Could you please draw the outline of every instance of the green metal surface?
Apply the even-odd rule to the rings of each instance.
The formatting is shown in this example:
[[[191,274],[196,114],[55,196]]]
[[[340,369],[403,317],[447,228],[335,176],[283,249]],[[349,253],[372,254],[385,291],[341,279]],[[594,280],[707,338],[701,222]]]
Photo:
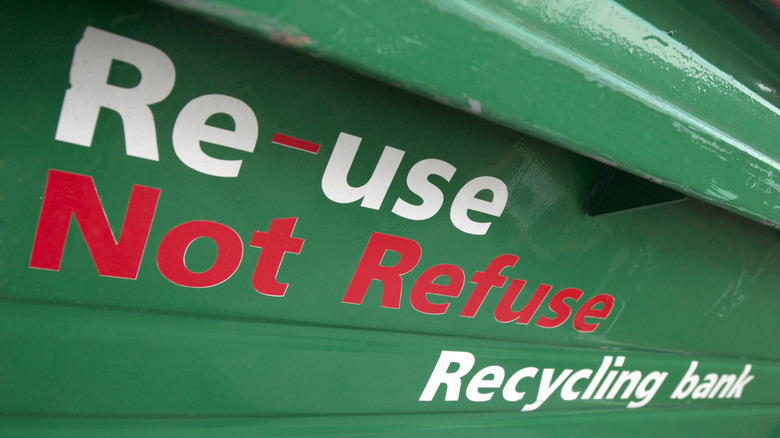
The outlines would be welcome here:
[[[466,0],[379,2],[345,1],[283,2],[166,0],[170,4],[225,21],[290,46],[316,54],[441,101],[524,131],[777,228],[780,221],[780,109],[780,40],[778,19],[748,2],[596,0],[565,2]]]
[[[780,319],[780,241],[777,231],[696,199],[590,217],[581,210],[604,165],[550,143],[262,39],[257,36],[156,2],[37,2],[1,4],[0,135],[0,436],[503,436],[780,436]],[[602,158],[615,146],[654,140],[658,150],[641,152],[644,162],[663,169],[675,138],[701,143],[695,152],[675,156],[701,164],[690,178],[709,174],[711,190],[767,169],[748,151],[732,149],[725,164],[741,171],[723,174],[710,147],[726,147],[719,137],[671,125],[674,116],[658,109],[672,94],[650,107],[598,80],[589,83],[557,58],[535,57],[504,34],[489,32],[470,42],[495,59],[490,79],[471,84],[519,109],[547,93],[550,100],[515,116],[528,127],[546,126],[545,137],[569,146],[582,143],[551,128],[554,116],[603,143]],[[151,105],[158,160],[128,155],[128,124],[118,111],[101,108],[89,147],[54,138],[65,121],[65,93],[80,86],[78,57],[91,38],[121,38],[133,47],[151,47],[168,57],[176,73],[170,93]],[[57,175],[90,176],[114,237],[143,222],[131,199],[146,187],[160,191],[136,277],[100,274],[86,237],[98,224],[82,228],[71,218],[59,269],[41,268],[34,252],[55,253],[44,238],[46,217],[73,218],[46,208],[67,195],[54,191]],[[251,153],[203,143],[204,154],[222,160],[242,160],[237,177],[210,176],[173,149],[177,122],[201,95],[225,95],[245,103],[257,120],[257,140]],[[387,145],[405,153],[378,208],[331,200],[323,183],[342,132],[363,138],[347,179],[356,188],[370,179]],[[759,152],[770,154],[776,118],[715,75],[708,94],[709,122],[721,133],[738,130]],[[385,305],[391,282],[371,281],[360,305],[344,302],[376,235],[419,244],[420,260],[402,276],[399,306]],[[196,239],[180,254],[168,251],[180,225],[207,220],[233,230],[242,244],[236,272],[211,287],[189,287],[170,280],[174,258],[196,274],[237,255],[209,238]],[[273,27],[242,10],[210,9],[235,14],[284,44],[325,48],[305,23],[343,28],[323,3],[262,3],[259,8],[280,8],[273,23],[296,23],[297,29]],[[653,394],[617,391],[585,398],[587,381],[572,382],[573,399],[566,399],[562,379],[548,397],[539,395],[545,379],[603,367],[608,356],[613,370],[667,373]],[[470,4],[449,2],[444,10],[423,2],[412,11],[385,3],[370,10],[373,17],[395,17],[393,35],[420,36],[428,49],[445,50],[426,39],[423,23],[438,16],[441,33],[482,29],[451,10]],[[469,220],[491,224],[484,234],[469,233],[456,226],[451,211],[465,185],[487,175],[507,186],[507,206],[497,215],[470,210]],[[420,161],[441,159],[456,169],[451,176],[429,175],[443,199],[441,208],[426,220],[411,220],[392,211],[398,198],[417,206],[426,200],[406,178]],[[305,240],[298,251],[288,250],[274,274],[279,283],[290,283],[282,297],[256,291],[256,272],[267,265],[270,249],[255,242],[286,218],[298,218],[290,237]],[[458,296],[422,295],[427,304],[450,306],[440,315],[420,312],[419,280],[430,267],[455,265],[465,276]],[[446,400],[443,384],[428,401],[421,400],[444,351],[475,358],[454,400]],[[440,65],[441,93],[458,107],[479,98],[483,114],[513,125],[491,105],[500,103],[456,86],[471,72]],[[485,367],[501,367],[507,375],[531,366],[539,372],[515,386],[527,394],[517,402],[489,381],[469,397],[467,387]],[[501,321],[497,311],[516,279],[527,282],[510,310],[519,311],[547,284],[552,289],[528,324]],[[113,59],[106,78],[92,79],[132,90],[166,70]],[[499,271],[508,281],[491,288],[473,317],[462,316],[492,261],[504,255],[517,255],[518,262]],[[534,92],[519,100],[497,92],[511,73],[502,62],[524,65],[525,75],[553,73],[527,85]],[[389,36],[353,4],[332,5],[354,21],[343,30],[345,40],[376,44],[350,33],[371,30],[379,40]],[[584,301],[601,295],[614,297],[614,308],[588,332],[574,322]],[[572,312],[558,327],[542,328],[540,318],[554,319],[557,292],[581,290],[581,300],[567,299]],[[776,206],[770,176],[756,178],[754,190],[739,192],[738,198]],[[404,54],[417,45],[409,40],[405,46],[377,45],[389,57],[353,57],[382,70],[381,58],[408,64]],[[740,393],[721,397],[702,386],[709,376],[733,376]],[[321,145],[317,154],[279,145],[277,132]],[[246,121],[222,114],[207,119],[210,126],[234,131]],[[755,116],[732,120],[712,107],[726,101],[730,113],[751,107]],[[702,397],[672,397],[689,386],[695,373]],[[385,268],[409,257],[389,250],[380,261]],[[618,118],[594,123],[599,107]],[[612,134],[597,128],[622,123],[624,131]],[[448,49],[454,59],[482,52]],[[428,286],[448,286],[457,281],[450,275]],[[500,194],[481,191],[475,201],[496,199]],[[550,17],[548,33],[567,24]],[[607,13],[628,14],[627,10],[610,3]],[[582,23],[611,23],[586,14]],[[574,89],[564,110],[558,98]],[[424,82],[405,86],[430,93]],[[424,74],[427,65],[406,64]],[[114,53],[100,43],[98,53]]]

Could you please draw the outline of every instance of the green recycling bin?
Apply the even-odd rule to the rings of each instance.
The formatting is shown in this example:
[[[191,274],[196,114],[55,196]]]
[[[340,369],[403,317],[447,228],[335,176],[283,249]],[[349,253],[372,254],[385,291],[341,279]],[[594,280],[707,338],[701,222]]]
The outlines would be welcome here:
[[[2,115],[0,119],[0,436],[91,437],[301,436],[780,437],[780,14],[772,1],[590,0],[547,2],[488,0],[311,1],[169,0],[154,2],[36,1],[0,4]]]

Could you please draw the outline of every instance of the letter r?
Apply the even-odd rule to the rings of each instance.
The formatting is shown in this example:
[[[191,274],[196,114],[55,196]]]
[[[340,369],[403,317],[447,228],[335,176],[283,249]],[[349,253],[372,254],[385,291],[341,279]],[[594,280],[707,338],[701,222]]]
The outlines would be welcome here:
[[[123,123],[127,155],[158,161],[158,153],[154,120],[149,105],[165,99],[171,91],[175,82],[175,70],[172,62],[163,52],[153,46],[91,27],[87,27],[82,38],[76,46],[70,72],[70,88],[66,92],[55,136],[57,140],[87,147],[91,146],[100,108],[108,108],[120,114]],[[134,88],[125,88],[107,84],[113,59],[128,63],[140,70],[141,79]]]
[[[399,309],[400,305],[403,281],[401,276],[412,270],[417,264],[421,257],[421,247],[415,240],[374,232],[371,237],[362,256],[352,280],[349,285],[342,302],[352,304],[361,304],[370,285],[373,280],[378,280],[383,283],[382,307]],[[381,262],[387,250],[396,252],[401,255],[398,263],[392,266],[382,266]]]
[[[446,385],[445,401],[457,401],[459,397],[461,385],[461,379],[471,370],[475,363],[475,358],[470,352],[442,351],[439,359],[420,397],[419,401],[431,401],[442,383]],[[446,372],[452,363],[456,363],[459,365],[458,369],[451,373]]]

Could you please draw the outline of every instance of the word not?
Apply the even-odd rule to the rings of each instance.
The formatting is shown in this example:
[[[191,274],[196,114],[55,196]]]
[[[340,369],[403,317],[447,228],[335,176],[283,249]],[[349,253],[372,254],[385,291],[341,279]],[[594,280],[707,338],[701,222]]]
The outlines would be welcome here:
[[[605,356],[598,370],[588,369],[565,369],[558,372],[552,368],[543,369],[537,383],[530,384],[540,373],[540,369],[536,367],[526,367],[517,371],[506,379],[506,372],[503,367],[496,365],[488,366],[474,373],[468,381],[465,392],[466,399],[473,402],[485,402],[491,400],[500,387],[503,399],[510,402],[517,402],[524,399],[528,390],[537,386],[536,396],[533,402],[524,405],[521,411],[532,411],[537,409],[558,391],[560,398],[565,401],[582,400],[612,400],[620,394],[620,399],[626,400],[632,398],[637,399],[626,404],[628,408],[638,408],[646,405],[652,400],[668,375],[667,372],[654,371],[643,376],[641,371],[617,370],[624,365],[625,357],[619,356],[613,360],[613,356]],[[459,401],[464,378],[474,367],[476,359],[472,353],[461,351],[442,351],[430,377],[418,401],[432,401],[441,385],[445,386],[444,401]],[[454,371],[448,371],[453,364],[458,365]]]
[[[30,262],[30,268],[59,271],[72,216],[76,219],[99,275],[136,280],[156,210],[161,190],[134,184],[119,239],[114,238],[92,177],[52,169],[49,172]],[[177,285],[194,288],[212,287],[225,281],[235,273],[243,258],[243,242],[237,233],[226,225],[214,221],[197,220],[183,223],[170,230],[163,238],[159,246],[156,259],[159,271],[167,279]],[[278,282],[276,278],[284,255],[289,252],[299,255],[305,239],[291,237],[297,218],[273,219],[268,232],[254,231],[248,246],[261,249],[252,281],[256,291],[269,296],[284,296],[288,284]],[[199,238],[210,238],[217,244],[217,256],[212,266],[204,272],[193,272],[185,264],[185,256],[189,245]]]
[[[415,268],[419,262],[422,252],[420,245],[415,240],[374,232],[370,239],[344,296],[341,302],[361,305],[371,284],[375,279],[383,285],[381,307],[399,309],[402,296],[403,275]],[[429,300],[429,295],[458,298],[464,288],[465,274],[460,267],[450,264],[439,264],[426,269],[413,284],[410,295],[410,302],[413,308],[422,313],[436,315],[446,313],[451,303],[434,303]],[[497,257],[488,264],[484,271],[476,271],[469,282],[476,284],[459,316],[471,318],[475,316],[491,289],[503,287],[508,278],[500,274],[503,269],[514,266],[519,259],[516,255],[506,254]],[[514,322],[526,325],[530,322],[551,290],[551,285],[541,284],[525,306],[519,310],[513,310],[513,305],[526,284],[526,280],[512,279],[494,311],[495,320],[502,323]],[[600,294],[589,299],[582,304],[573,319],[573,327],[579,332],[593,332],[598,326],[600,321],[608,317],[614,305],[614,297],[608,294]],[[565,288],[554,294],[549,303],[550,310],[554,313],[555,317],[539,316],[535,324],[544,328],[555,328],[565,323],[571,315],[572,307],[566,300],[577,303],[585,293],[577,288]],[[401,257],[395,265],[385,267],[380,263],[388,251],[398,253]]]
[[[56,140],[87,147],[91,147],[101,107],[117,112],[123,122],[126,155],[159,162],[155,122],[150,106],[166,99],[176,83],[175,69],[170,57],[153,46],[88,26],[75,49],[70,72],[70,87],[66,92],[55,135]],[[254,112],[246,103],[234,97],[218,94],[209,94],[194,98],[181,108],[170,134],[174,151],[181,162],[199,172],[216,177],[237,177],[243,161],[216,158],[207,154],[201,147],[201,141],[248,153],[254,152],[258,136],[258,121]],[[347,175],[356,155],[361,138],[341,132],[322,178],[321,188],[328,199],[338,203],[349,203],[361,200],[362,207],[378,210],[400,165],[405,151],[386,146],[369,181],[359,188],[347,184]],[[450,211],[450,218],[455,227],[468,234],[485,235],[491,223],[472,220],[468,213],[473,211],[500,218],[508,199],[508,189],[501,180],[488,176],[479,176],[466,183],[454,197]],[[427,159],[414,164],[407,176],[407,187],[423,200],[418,206],[399,198],[391,209],[392,213],[405,218],[419,221],[429,219],[441,209],[444,201],[443,192],[428,179],[434,175],[449,182],[457,170],[453,165],[438,159]],[[107,80],[114,60],[130,64],[140,71],[141,79],[135,87],[127,88],[110,84]],[[319,144],[276,133],[271,142],[316,154],[319,150]],[[229,116],[235,122],[232,130],[209,125],[208,120],[217,113]],[[477,197],[483,191],[490,201]]]
[[[671,395],[671,399],[685,399],[690,395],[692,399],[716,398],[741,398],[742,392],[744,388],[755,376],[749,374],[752,368],[752,364],[746,364],[741,375],[737,378],[736,374],[724,374],[720,375],[713,373],[706,374],[701,384],[698,382],[702,379],[695,373],[699,361],[692,361],[688,370]]]

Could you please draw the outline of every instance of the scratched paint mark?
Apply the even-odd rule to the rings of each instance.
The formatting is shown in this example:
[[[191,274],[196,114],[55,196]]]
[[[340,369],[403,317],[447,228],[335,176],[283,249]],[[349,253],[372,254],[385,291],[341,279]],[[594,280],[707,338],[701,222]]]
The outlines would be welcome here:
[[[731,201],[737,199],[737,195],[725,189],[719,187],[715,185],[714,180],[712,186],[704,191],[704,194],[721,201]]]
[[[469,108],[466,110],[474,114],[481,114],[482,112],[482,108],[481,103],[480,101],[475,99],[469,98],[468,100],[469,104]]]
[[[652,40],[656,41],[666,47],[670,46],[669,45],[669,44],[659,37],[655,35],[648,35],[643,38],[644,41]]]
[[[304,46],[312,42],[312,40],[310,37],[303,35],[296,35],[291,33],[287,33],[278,31],[272,33],[271,37],[273,41],[282,45],[292,47],[299,47]]]

